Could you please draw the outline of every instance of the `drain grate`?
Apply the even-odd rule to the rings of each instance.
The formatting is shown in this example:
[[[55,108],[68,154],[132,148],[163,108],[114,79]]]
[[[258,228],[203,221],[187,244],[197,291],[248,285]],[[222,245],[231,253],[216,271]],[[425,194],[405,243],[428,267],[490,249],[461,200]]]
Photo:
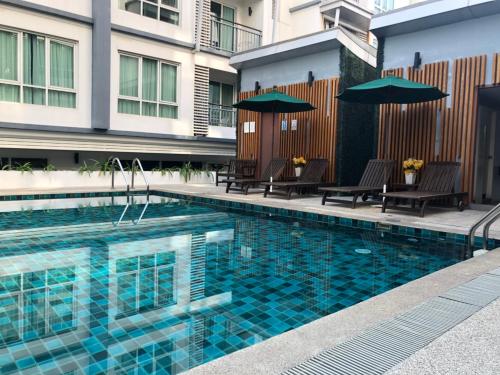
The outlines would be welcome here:
[[[500,277],[500,268],[494,273],[486,274],[458,287],[452,289],[441,296],[433,298],[405,313],[368,329],[359,335],[320,354],[297,366],[283,373],[286,375],[339,375],[343,374],[358,375],[382,374],[426,346],[440,336],[463,321],[500,296]]]

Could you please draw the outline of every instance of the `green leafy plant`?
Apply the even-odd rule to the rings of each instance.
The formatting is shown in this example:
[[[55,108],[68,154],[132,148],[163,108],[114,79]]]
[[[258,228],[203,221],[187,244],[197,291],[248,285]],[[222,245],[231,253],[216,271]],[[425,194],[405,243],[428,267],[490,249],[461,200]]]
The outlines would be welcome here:
[[[56,171],[56,167],[55,166],[51,164],[47,164],[43,169],[44,172],[47,172]]]
[[[193,169],[190,162],[186,163],[185,162],[179,170],[179,173],[186,183],[190,180],[193,174]]]
[[[14,166],[13,170],[18,171],[23,173],[26,172],[31,173],[33,172],[33,168],[30,161],[25,163],[18,163]]]
[[[89,177],[91,173],[95,171],[95,165],[88,165],[86,161],[85,160],[81,166],[80,166],[78,170],[79,174],[80,174],[88,173]]]
[[[10,171],[12,170],[12,166],[9,164],[5,164],[7,165],[2,166],[2,170],[5,171]]]
[[[101,163],[100,162],[96,160],[92,160],[94,161],[95,170],[99,171],[99,174],[102,174],[111,173],[112,169],[112,160],[107,159],[109,160],[106,161]]]

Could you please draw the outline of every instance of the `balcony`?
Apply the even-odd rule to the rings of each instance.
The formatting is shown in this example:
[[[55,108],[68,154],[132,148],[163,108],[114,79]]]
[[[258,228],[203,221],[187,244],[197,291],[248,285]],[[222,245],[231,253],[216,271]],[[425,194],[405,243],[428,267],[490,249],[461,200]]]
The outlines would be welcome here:
[[[228,127],[232,128],[236,127],[236,109],[231,107],[218,104],[209,103],[209,125],[212,126]]]
[[[226,20],[217,16],[211,15],[210,42],[210,47],[219,50],[230,53],[234,53],[260,47],[262,38],[262,32],[257,29]]]

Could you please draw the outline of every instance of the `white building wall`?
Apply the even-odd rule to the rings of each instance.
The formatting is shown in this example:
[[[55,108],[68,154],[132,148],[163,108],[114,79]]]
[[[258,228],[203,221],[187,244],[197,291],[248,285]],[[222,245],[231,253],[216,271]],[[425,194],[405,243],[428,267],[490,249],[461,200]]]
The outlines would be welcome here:
[[[24,0],[31,3],[32,3],[49,7],[68,12],[88,17],[92,17],[92,0],[37,0]]]
[[[112,24],[128,27],[137,30],[169,38],[188,43],[194,43],[195,1],[187,1],[179,0],[180,19],[179,25],[175,25],[136,14],[125,10],[119,9],[119,4],[118,0],[111,0],[111,20]]]
[[[194,93],[194,57],[192,52],[188,49],[140,38],[133,37],[118,33],[112,33],[111,48],[111,108],[111,130],[117,130],[165,134],[188,135],[193,135]],[[119,75],[119,55],[120,51],[158,59],[178,64],[178,81],[177,85],[178,113],[178,119],[173,119],[134,115],[118,113]]]
[[[76,108],[60,108],[52,106],[5,102],[0,101],[1,122],[6,122],[26,124],[35,124],[87,128],[91,128],[91,80],[92,58],[92,31],[90,26],[24,10],[0,5],[0,27],[5,27],[20,31],[26,31],[48,36],[74,41],[76,54],[75,65],[75,85],[77,92],[76,101]],[[22,66],[19,64],[18,72],[22,73]],[[18,44],[23,42],[18,40]]]

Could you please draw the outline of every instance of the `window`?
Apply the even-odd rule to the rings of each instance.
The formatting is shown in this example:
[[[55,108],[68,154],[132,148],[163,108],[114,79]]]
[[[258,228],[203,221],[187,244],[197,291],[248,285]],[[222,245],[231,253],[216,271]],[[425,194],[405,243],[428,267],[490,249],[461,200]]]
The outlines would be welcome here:
[[[119,0],[119,8],[134,13],[165,22],[175,25],[179,25],[179,9],[178,0]]]
[[[0,101],[21,102],[28,104],[45,105],[70,108],[76,108],[76,95],[74,75],[74,62],[75,46],[70,43],[57,40],[43,36],[25,32],[19,32],[0,30]]]
[[[177,66],[175,65],[154,59],[121,54],[120,57],[120,81],[118,105],[118,112],[129,114],[176,119],[178,115],[177,94]]]
[[[394,9],[394,0],[375,0],[374,3],[375,12],[378,13],[385,12]]]
[[[226,126],[231,127],[235,126],[236,110],[232,107],[234,100],[234,87],[231,85],[213,81],[209,81],[209,124],[213,126]]]

